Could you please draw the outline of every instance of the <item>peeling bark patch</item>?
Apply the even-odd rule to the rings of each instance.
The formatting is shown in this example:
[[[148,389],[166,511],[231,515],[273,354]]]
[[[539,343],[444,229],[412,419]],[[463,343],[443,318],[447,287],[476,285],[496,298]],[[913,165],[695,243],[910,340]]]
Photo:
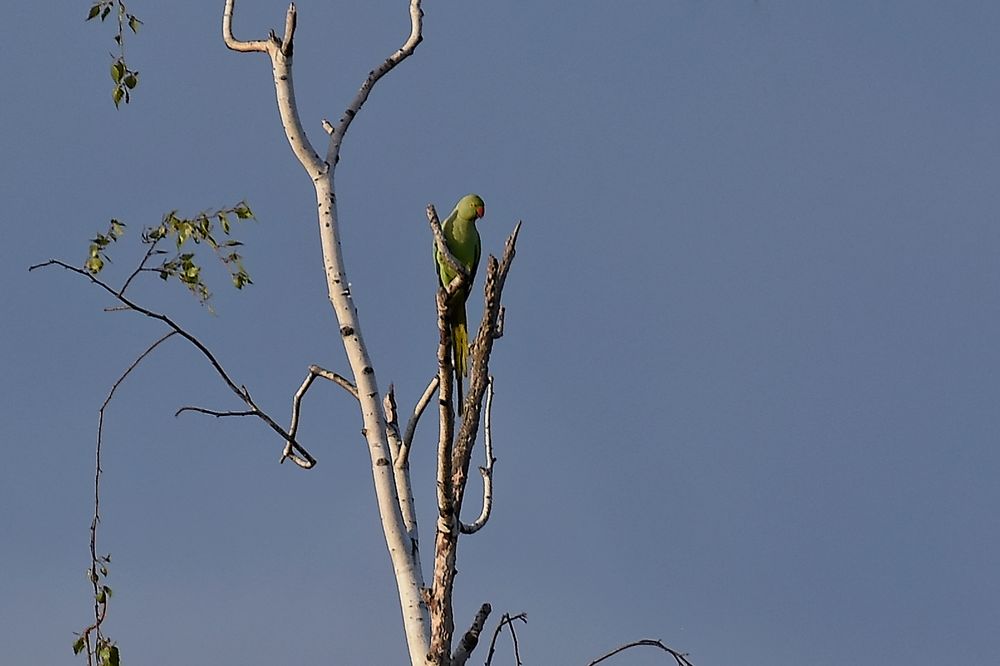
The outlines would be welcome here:
[[[340,330],[342,336],[347,337],[353,335],[355,331],[351,326],[343,326]]]
[[[376,462],[377,467],[378,466],[385,466],[389,465],[389,463],[387,459],[383,458],[379,458]]]

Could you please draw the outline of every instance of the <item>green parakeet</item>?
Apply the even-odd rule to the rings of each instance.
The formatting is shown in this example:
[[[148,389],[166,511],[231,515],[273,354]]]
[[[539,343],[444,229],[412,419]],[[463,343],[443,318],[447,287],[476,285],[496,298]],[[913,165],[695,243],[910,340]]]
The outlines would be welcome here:
[[[449,304],[448,322],[451,330],[454,364],[456,378],[458,411],[461,415],[463,401],[462,378],[468,375],[468,359],[469,345],[465,305],[470,292],[471,284],[477,270],[481,254],[481,241],[475,222],[485,214],[485,204],[478,195],[470,194],[461,199],[441,226],[450,252],[469,272],[470,278],[454,295]],[[440,285],[445,288],[458,275],[440,255],[435,242],[434,249],[435,263]]]

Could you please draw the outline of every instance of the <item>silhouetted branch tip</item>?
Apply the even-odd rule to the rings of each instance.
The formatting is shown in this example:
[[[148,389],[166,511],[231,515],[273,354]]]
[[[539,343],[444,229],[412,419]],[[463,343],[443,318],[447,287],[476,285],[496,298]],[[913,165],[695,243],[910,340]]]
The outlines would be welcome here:
[[[651,639],[642,639],[622,645],[608,653],[589,663],[587,666],[594,666],[620,653],[635,647],[653,647],[661,650],[671,655],[674,659],[677,666],[693,666],[687,658],[687,654],[679,652],[667,646],[659,640]]]

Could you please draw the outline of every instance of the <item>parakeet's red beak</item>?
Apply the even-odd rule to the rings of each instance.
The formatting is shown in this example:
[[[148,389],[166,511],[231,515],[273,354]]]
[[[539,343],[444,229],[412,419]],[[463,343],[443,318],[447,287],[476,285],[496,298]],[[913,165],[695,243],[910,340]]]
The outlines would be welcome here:
[[[484,217],[485,213],[485,208],[484,206],[480,206],[476,208],[476,210],[477,218],[481,218]]]

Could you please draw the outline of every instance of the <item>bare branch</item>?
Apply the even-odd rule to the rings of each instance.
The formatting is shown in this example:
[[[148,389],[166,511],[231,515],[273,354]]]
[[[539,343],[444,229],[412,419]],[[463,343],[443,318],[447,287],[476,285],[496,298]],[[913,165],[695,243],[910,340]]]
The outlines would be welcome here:
[[[514,624],[515,620],[527,624],[526,613],[522,613],[512,616],[505,613],[495,630],[492,637],[485,666],[490,666],[495,652],[495,644],[504,626],[508,627],[511,634],[515,656],[517,666],[523,666],[519,654],[519,647]]]
[[[301,401],[317,376],[321,377],[341,386],[357,400],[357,389],[350,381],[338,374],[327,370],[314,364],[308,367],[308,374],[302,384],[293,397],[292,411],[286,444],[278,463],[283,463],[286,459],[290,459],[296,464],[304,468],[310,468],[316,463],[310,454],[295,443],[299,420]],[[296,455],[293,450],[298,450],[302,457]]]
[[[176,331],[171,331],[159,338],[143,351],[115,381],[99,410],[99,418],[95,456],[94,495],[94,510],[90,530],[90,544],[91,564],[89,575],[94,593],[94,623],[83,630],[81,634],[86,644],[88,664],[92,663],[92,653],[90,638],[92,631],[96,636],[95,646],[99,645],[102,637],[101,628],[107,613],[107,595],[101,595],[99,570],[102,566],[102,560],[97,553],[97,533],[100,520],[100,486],[102,471],[101,461],[103,438],[103,429],[105,412],[118,388],[135,368],[162,343],[175,335]],[[32,270],[39,266],[34,266],[28,269]],[[108,558],[102,558],[105,563]]]
[[[423,394],[415,406],[406,428],[398,457],[394,463],[398,466],[402,466],[407,464],[410,449],[417,425],[420,418],[433,396],[439,384],[439,380],[438,376],[433,376]]]
[[[356,399],[358,399],[358,393],[357,389],[351,381],[336,373],[325,369],[314,364],[309,366],[309,371],[314,375],[328,380],[342,387]]]
[[[516,239],[520,228],[519,222],[508,239],[501,262],[491,255],[488,259],[484,291],[486,303],[481,324],[471,351],[470,392],[464,403],[465,409],[460,430],[456,438],[454,431],[455,420],[452,406],[453,372],[446,292],[440,288],[437,293],[439,340],[437,356],[439,384],[439,432],[437,489],[438,493],[438,516],[430,609],[431,613],[431,649],[428,660],[434,663],[445,663],[449,657],[454,628],[451,601],[455,577],[461,508],[466,486],[472,448],[479,428],[481,404],[487,388],[489,357],[493,346],[503,286],[515,252]]]
[[[450,656],[454,627],[452,597],[456,569],[457,545],[459,534],[456,506],[454,501],[453,472],[454,411],[452,405],[452,396],[454,376],[452,361],[452,337],[449,330],[447,298],[444,290],[438,289],[436,296],[439,336],[438,350],[439,436],[437,455],[437,503],[438,513],[435,537],[435,552],[429,608],[431,615],[430,653],[428,659],[431,663],[440,664],[446,663]]]
[[[294,2],[291,2],[286,13],[285,31],[280,45],[280,49],[282,54],[287,57],[291,57],[293,50],[293,42],[296,25],[296,8]]]
[[[477,614],[470,628],[464,635],[452,658],[452,666],[463,666],[467,661],[477,646],[484,624],[492,609],[490,603],[484,603]]]
[[[232,19],[234,10],[235,0],[226,0],[223,18],[223,24],[222,28],[224,41],[227,47],[234,51],[247,52],[267,52],[269,44],[264,40],[244,41],[238,40],[234,37],[232,29]]]
[[[400,451],[402,444],[399,432],[394,388],[391,384],[383,400],[383,407],[385,415],[387,440],[392,456],[394,479],[398,504],[403,523],[410,541],[411,556],[419,569],[418,528],[408,464],[405,460],[400,462],[401,456]]]
[[[494,378],[490,376],[488,380],[485,406],[484,425],[484,442],[486,465],[479,468],[483,478],[483,504],[480,516],[471,524],[460,523],[460,531],[464,534],[472,534],[483,528],[490,517],[493,501],[493,487],[492,480],[493,466],[496,460],[493,454],[491,423],[492,400],[494,392],[493,386]]]
[[[231,24],[235,0],[227,0],[223,18],[223,38],[229,48],[236,51],[247,52],[258,51],[267,53],[272,61],[272,72],[279,112],[286,137],[292,150],[311,178],[316,179],[329,169],[313,148],[306,135],[297,110],[292,73],[292,60],[294,33],[297,21],[297,13],[294,3],[290,4],[286,14],[285,33],[279,40],[272,30],[268,40],[241,42],[233,38]]]
[[[391,55],[381,64],[370,72],[354,98],[348,106],[335,129],[330,135],[330,141],[326,159],[327,164],[336,165],[339,161],[339,155],[344,136],[351,123],[367,99],[377,81],[385,75],[401,62],[412,54],[422,39],[422,17],[421,0],[409,0],[409,12],[411,20],[411,31],[403,45]]]
[[[185,406],[178,409],[174,415],[176,417],[185,412],[195,412],[217,417],[235,417],[258,416],[257,412],[253,410],[235,411],[221,411],[195,406]]]
[[[613,656],[631,648],[643,646],[655,647],[670,654],[674,659],[678,666],[693,666],[690,661],[686,658],[686,654],[678,652],[667,646],[658,640],[648,639],[643,639],[623,645],[595,660],[590,662],[587,666],[593,666],[612,657]]]
[[[175,333],[188,341],[206,358],[217,374],[235,395],[250,408],[254,416],[262,420],[285,441],[292,440],[294,448],[302,453],[306,459],[315,462],[311,455],[302,447],[272,418],[257,406],[245,386],[238,386],[209,349],[197,338],[179,325],[166,315],[142,307],[87,271],[73,266],[59,260],[51,260],[29,267],[29,271],[48,266],[58,266],[84,277],[113,297],[128,309],[163,323]]]

